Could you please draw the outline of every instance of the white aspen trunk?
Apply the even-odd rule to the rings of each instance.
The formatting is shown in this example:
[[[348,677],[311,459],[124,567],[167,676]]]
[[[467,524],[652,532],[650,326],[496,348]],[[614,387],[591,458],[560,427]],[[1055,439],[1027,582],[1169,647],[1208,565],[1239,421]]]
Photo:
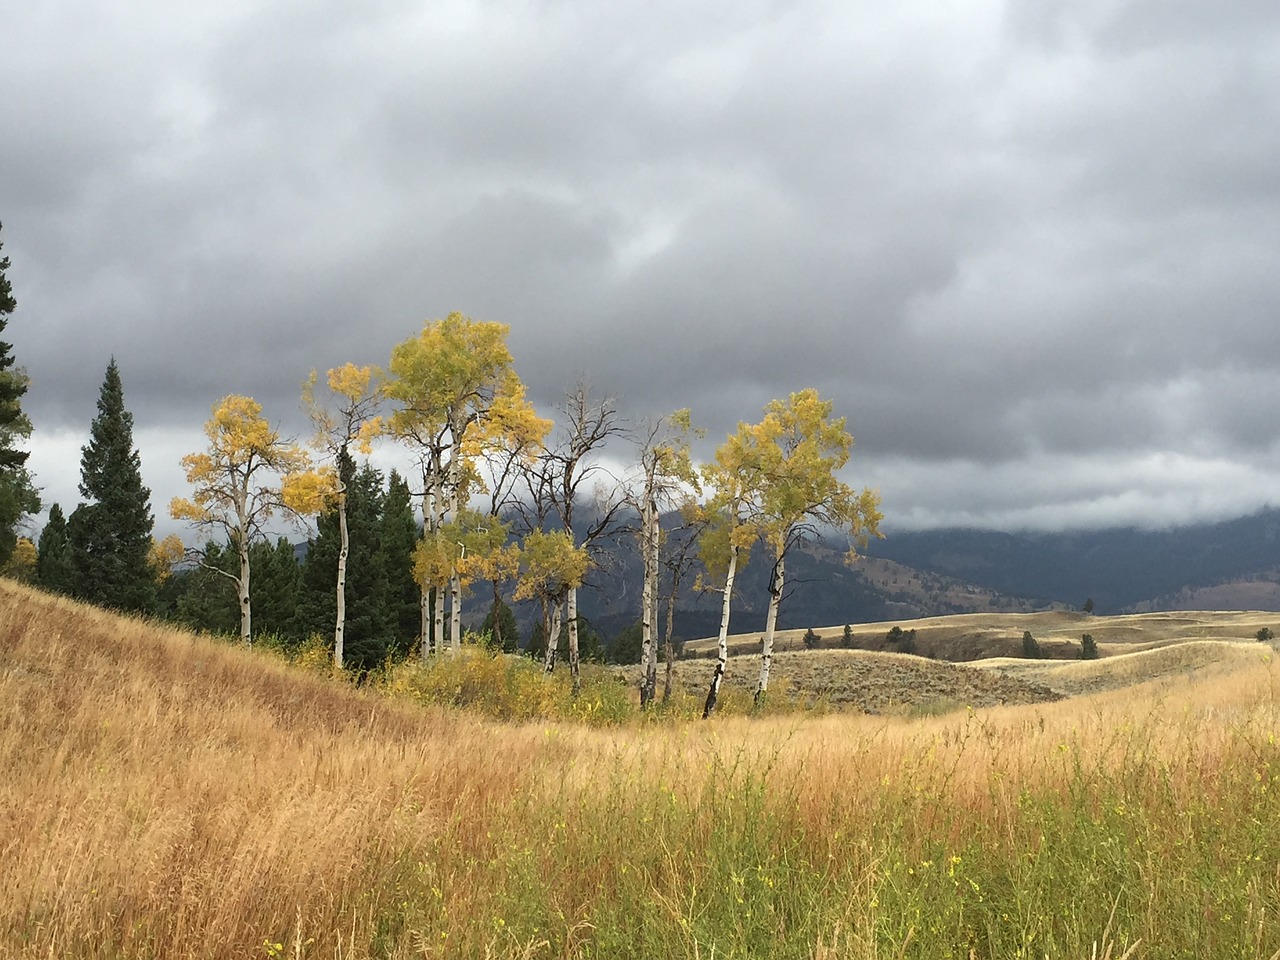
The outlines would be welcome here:
[[[450,643],[452,652],[457,653],[460,649],[462,633],[461,622],[461,589],[460,578],[455,569],[450,579]]]
[[[461,431],[456,425],[450,426],[454,451],[449,462],[447,518],[456,521],[460,505],[459,500],[461,459],[458,445]],[[462,633],[461,624],[461,590],[460,577],[455,563],[450,576],[450,641],[451,649],[455,654],[460,650]]]
[[[653,554],[651,535],[651,519],[652,499],[646,496],[642,507],[641,528],[641,539],[643,563],[642,606],[642,644],[641,657],[640,704],[642,709],[647,707],[654,694],[649,682],[650,674],[650,660],[654,650],[654,623],[652,617],[654,609],[653,598],[656,576],[656,558]]]
[[[241,574],[236,582],[236,597],[241,608],[241,638],[247,646],[253,644],[252,613],[248,599],[248,553],[248,539],[242,532],[237,539],[236,548],[241,564]]]
[[[434,648],[438,654],[445,650],[444,607],[444,589],[435,586],[432,590],[433,598],[433,623],[432,628]]]
[[[664,632],[665,681],[662,702],[666,704],[670,700],[673,690],[674,664],[675,656],[673,638],[673,629],[676,600],[677,584],[673,581],[671,593],[667,600],[666,622]]]
[[[780,554],[776,560],[769,587],[770,596],[761,659],[761,670],[758,688],[754,697],[756,708],[763,705],[768,688],[773,652],[773,645],[778,611],[783,590],[784,574],[784,557]]]
[[[558,635],[560,628],[560,619],[561,611],[560,602],[557,598],[551,605],[549,614],[546,620],[547,647],[544,659],[544,671],[548,676],[553,672],[556,660],[556,650],[558,643]]]
[[[737,563],[738,548],[735,544],[730,547],[730,557],[723,594],[722,617],[718,638],[718,648],[717,663],[704,708],[703,719],[709,719],[713,713],[717,702],[719,688],[727,666],[728,649],[727,642],[731,605],[731,598]]]
[[[651,498],[648,505],[649,522],[646,532],[651,569],[647,603],[647,617],[651,625],[651,640],[645,663],[646,701],[650,703],[655,699],[657,666],[658,590],[657,582],[659,565],[660,527],[659,515],[656,501]]]
[[[422,623],[420,635],[421,637],[422,659],[430,658],[431,652],[431,591],[424,586],[419,602],[421,606],[421,619]]]
[[[572,696],[577,697],[580,692],[580,668],[578,643],[577,598],[577,588],[571,586],[568,590],[566,605],[566,615],[568,622],[568,652],[572,686]]]
[[[349,553],[349,534],[344,490],[338,504],[338,513],[340,537],[340,548],[337,565],[336,610],[334,645],[334,663],[337,670],[341,671],[344,666],[345,595],[345,584],[347,561]]]
[[[424,661],[428,659],[432,651],[431,606],[432,588],[422,583],[420,590],[420,634],[421,656]],[[424,466],[422,505],[423,521],[423,540],[428,536],[433,527],[435,513],[433,499],[434,488],[429,469]]]
[[[444,652],[444,590],[438,585],[432,588],[433,606],[433,621],[432,628],[434,649],[438,654]],[[444,510],[443,493],[443,481],[437,458],[433,472],[432,491],[433,511],[430,526],[433,537],[439,530]]]

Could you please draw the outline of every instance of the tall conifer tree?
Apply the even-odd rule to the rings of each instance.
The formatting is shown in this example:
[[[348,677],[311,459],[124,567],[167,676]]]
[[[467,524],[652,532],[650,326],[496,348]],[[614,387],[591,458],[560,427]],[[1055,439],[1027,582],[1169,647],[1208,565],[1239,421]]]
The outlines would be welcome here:
[[[380,568],[385,583],[384,614],[389,637],[389,652],[397,656],[404,656],[413,651],[420,627],[420,588],[412,575],[412,555],[419,537],[419,531],[412,507],[412,495],[407,483],[394,468],[389,475],[387,491],[383,499],[379,533]]]
[[[155,573],[148,560],[154,522],[150,504],[150,490],[142,484],[139,455],[132,442],[133,416],[125,409],[121,380],[114,357],[108,365],[98,402],[98,413],[91,425],[90,443],[82,449],[80,493],[87,499],[72,514],[67,527],[78,595],[89,602],[117,609],[138,612],[152,610],[156,597]]]
[[[16,528],[25,515],[40,510],[40,501],[26,466],[28,452],[17,449],[14,442],[30,435],[31,426],[19,403],[27,391],[28,379],[24,371],[14,366],[11,343],[0,340],[0,565],[11,556],[17,540]],[[15,311],[17,305],[7,275],[10,262],[8,257],[0,257],[0,334],[5,330],[9,316]]]
[[[37,582],[47,590],[70,595],[74,587],[74,570],[72,566],[66,519],[59,504],[55,503],[50,507],[48,520],[39,536],[36,575]]]

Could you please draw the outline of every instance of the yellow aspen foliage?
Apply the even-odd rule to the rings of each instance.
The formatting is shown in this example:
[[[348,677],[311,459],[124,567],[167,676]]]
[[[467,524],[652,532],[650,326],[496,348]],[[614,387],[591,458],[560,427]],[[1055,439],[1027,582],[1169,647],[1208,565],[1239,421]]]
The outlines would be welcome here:
[[[0,570],[3,575],[12,579],[27,583],[33,582],[35,578],[38,555],[36,546],[30,538],[22,537],[17,540],[13,552]]]
[[[450,537],[444,527],[429,533],[419,540],[412,555],[412,567],[414,579],[424,588],[435,587],[442,587],[448,584],[461,551],[459,544]]]
[[[170,507],[171,516],[203,526],[213,524],[238,528],[267,519],[280,507],[279,491],[254,483],[265,472],[283,476],[305,469],[309,462],[306,453],[295,444],[282,440],[277,431],[262,414],[261,405],[250,397],[231,395],[216,403],[204,429],[210,443],[207,451],[188,454],[181,462],[188,481],[196,490],[191,498],[173,498]]]
[[[340,486],[336,471],[332,466],[327,465],[320,468],[302,471],[290,474],[282,478],[281,489],[282,502],[289,510],[304,516],[320,513],[339,496]]]
[[[515,599],[520,600],[544,596],[554,596],[564,589],[581,586],[590,564],[588,551],[576,546],[572,538],[562,530],[546,531],[535,530],[525,537],[520,557],[520,579],[514,594]]]
[[[169,534],[161,540],[152,539],[148,555],[148,562],[155,575],[157,582],[163,582],[171,576],[173,568],[185,556],[185,547],[183,541],[175,534]]]
[[[381,432],[381,420],[376,413],[384,398],[384,375],[380,369],[370,365],[360,366],[348,363],[327,371],[326,378],[329,394],[327,398],[317,396],[318,374],[314,369],[303,384],[302,403],[316,429],[312,447],[335,457],[338,451],[354,446],[361,454],[370,454],[372,441]]]

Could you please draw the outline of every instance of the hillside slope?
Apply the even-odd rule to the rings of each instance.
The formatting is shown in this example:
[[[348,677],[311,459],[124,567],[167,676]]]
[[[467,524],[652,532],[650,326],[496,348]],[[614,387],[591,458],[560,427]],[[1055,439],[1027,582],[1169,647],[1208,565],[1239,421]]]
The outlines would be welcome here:
[[[495,724],[452,711],[407,706],[290,668],[266,655],[82,607],[0,581],[0,956],[22,960],[228,960],[245,957],[356,960],[460,957],[505,960],[732,956],[800,960],[818,957],[1053,956],[1116,955],[1140,940],[1153,957],[1269,956],[1280,943],[1273,903],[1280,846],[1275,690],[1280,667],[1257,656],[1178,675],[1173,688],[905,720],[896,698],[883,715],[717,718],[712,724],[646,721],[601,730],[560,723]],[[900,654],[795,653],[811,667],[832,659],[921,664],[992,684],[1015,681]]]
[[[264,655],[49,597],[0,579],[0,886],[0,956],[262,957],[264,940],[284,942],[295,928],[326,931],[330,956],[336,934],[369,943],[402,867],[378,853],[399,844],[407,850],[431,842],[459,808],[478,818],[508,802],[537,756],[536,738],[516,732],[492,742],[468,716],[402,706],[296,670]],[[458,749],[475,751],[468,764],[457,763]]]

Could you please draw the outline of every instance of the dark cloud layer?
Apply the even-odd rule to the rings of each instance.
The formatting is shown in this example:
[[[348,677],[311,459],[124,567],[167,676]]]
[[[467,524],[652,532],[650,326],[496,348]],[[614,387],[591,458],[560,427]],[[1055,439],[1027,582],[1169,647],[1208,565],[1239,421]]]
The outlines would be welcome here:
[[[890,518],[902,526],[962,522],[1009,526],[1168,522],[1238,513],[1268,502],[1280,452],[1280,233],[1280,14],[1272,3],[1092,2],[1065,5],[546,3],[227,4],[204,8],[53,1],[13,10],[0,40],[0,220],[20,308],[8,331],[33,378],[34,460],[49,498],[74,501],[75,463],[109,354],[118,357],[157,500],[180,491],[175,457],[197,446],[210,403],[230,391],[253,394],[284,424],[298,426],[297,385],[312,367],[385,360],[393,344],[453,309],[512,324],[511,345],[536,402],[546,407],[584,374],[637,418],[687,404],[716,438],[774,397],[811,384],[835,399],[859,442],[849,479],[881,486]]]

